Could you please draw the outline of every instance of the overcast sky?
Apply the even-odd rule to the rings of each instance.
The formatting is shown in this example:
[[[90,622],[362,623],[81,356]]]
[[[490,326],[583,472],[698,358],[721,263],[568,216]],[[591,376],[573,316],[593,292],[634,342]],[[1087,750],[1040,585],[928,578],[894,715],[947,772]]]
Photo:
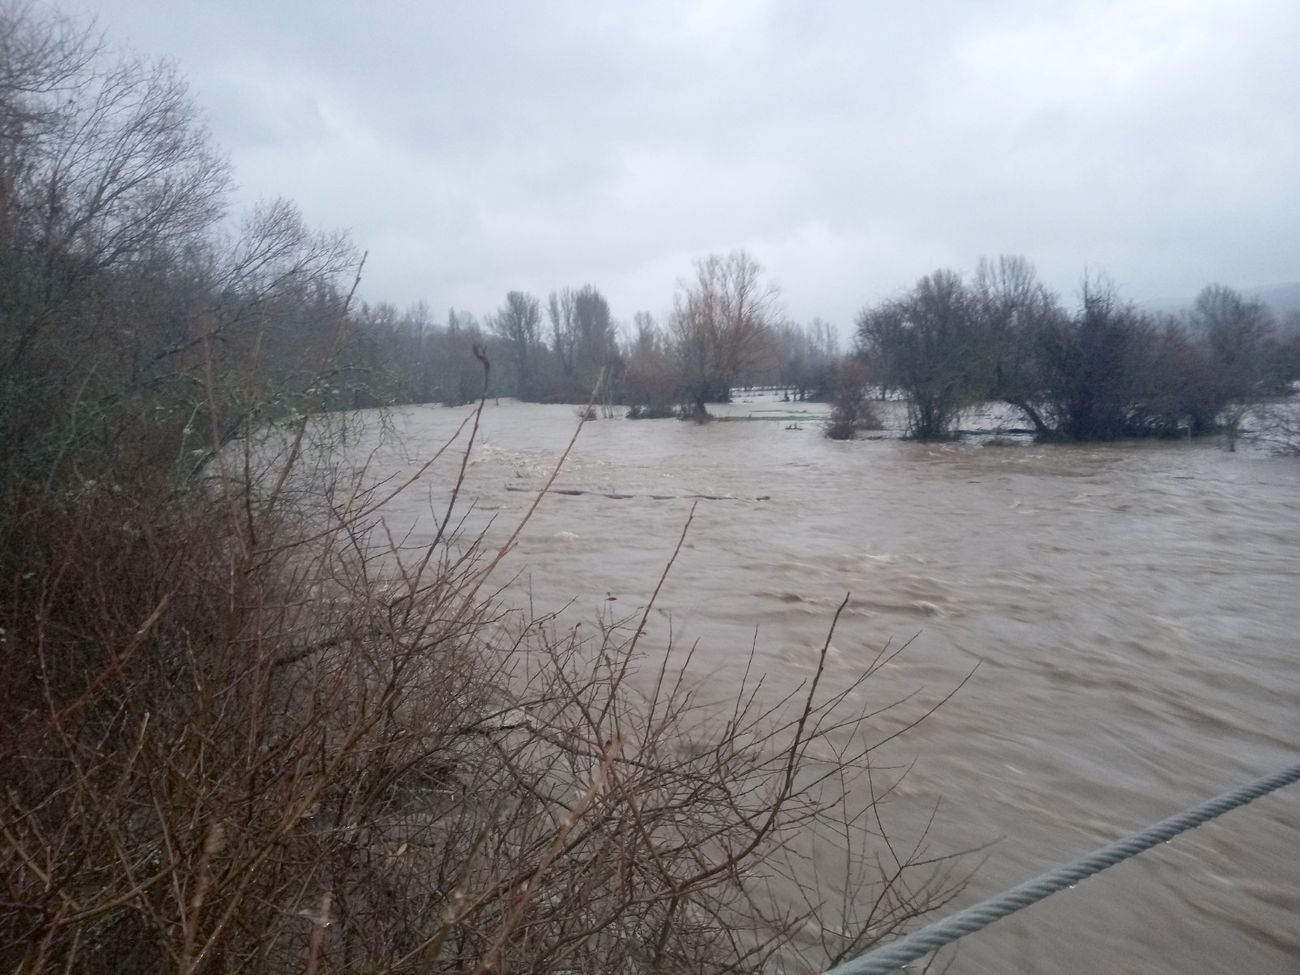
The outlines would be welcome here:
[[[336,0],[83,0],[61,9],[95,17],[110,39],[176,62],[190,81],[216,142],[231,157],[240,204],[287,195],[321,229],[345,229],[371,254],[362,291],[368,300],[428,301],[439,320],[451,304],[481,314],[499,307],[507,290],[547,291],[591,282],[603,290],[621,321],[643,308],[661,316],[695,256],[745,247],[769,270],[793,319],[827,318],[847,333],[861,305],[896,293],[938,266],[970,271],[981,255],[1024,254],[1050,286],[1072,303],[1084,271],[1106,274],[1126,297],[1141,300],[1191,295],[1209,281],[1248,287],[1300,281],[1300,0],[1224,0],[825,2],[455,3]]]

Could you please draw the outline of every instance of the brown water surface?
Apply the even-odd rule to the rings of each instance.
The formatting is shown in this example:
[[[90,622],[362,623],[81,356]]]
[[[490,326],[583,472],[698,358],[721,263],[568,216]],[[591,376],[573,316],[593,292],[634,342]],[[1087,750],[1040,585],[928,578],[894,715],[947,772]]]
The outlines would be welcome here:
[[[589,493],[548,495],[505,568],[518,576],[509,598],[584,619],[631,613],[647,601],[698,494],[728,500],[700,500],[688,540],[659,601],[656,636],[698,642],[697,670],[726,688],[753,644],[772,684],[790,686],[807,677],[836,606],[847,591],[853,597],[833,640],[833,676],[844,681],[888,641],[913,644],[864,690],[863,708],[918,689],[923,702],[939,699],[980,660],[975,676],[939,713],[889,747],[894,760],[915,763],[891,805],[895,815],[916,819],[940,802],[929,846],[938,853],[994,842],[960,903],[970,903],[1300,756],[1300,462],[1201,443],[1058,446],[826,441],[814,422],[762,421],[697,424],[614,419],[588,422],[556,486]],[[1291,787],[1105,873],[963,941],[952,973],[1300,973],[1300,787]],[[489,403],[463,495],[475,505],[468,524],[503,540],[542,484],[575,426],[574,409]],[[420,406],[392,418],[400,440],[385,442],[375,472],[405,471],[442,444],[467,411]],[[390,506],[387,519],[417,542],[431,538],[452,470],[449,465]]]

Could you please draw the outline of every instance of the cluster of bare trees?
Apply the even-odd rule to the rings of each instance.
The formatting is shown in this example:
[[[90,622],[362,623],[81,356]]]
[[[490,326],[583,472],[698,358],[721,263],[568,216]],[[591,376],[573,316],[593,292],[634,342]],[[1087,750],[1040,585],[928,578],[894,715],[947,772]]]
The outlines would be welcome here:
[[[599,381],[601,403],[627,405],[633,417],[704,416],[708,403],[726,402],[737,385],[763,384],[784,386],[794,399],[823,398],[832,386],[840,358],[837,333],[830,324],[817,318],[804,327],[783,318],[775,286],[766,280],[762,266],[745,251],[708,255],[696,262],[694,277],[679,282],[668,319],[661,327],[648,312],[636,312],[629,328],[620,328],[605,297],[593,284],[551,292],[545,302],[527,292],[509,291],[502,306],[480,323],[470,313],[450,311],[446,326],[432,323],[423,305],[400,314],[389,305],[365,306],[358,313],[378,389],[398,401],[462,403],[471,398],[478,363],[467,350],[476,344],[494,364],[492,393],[533,401],[587,403]]]
[[[927,439],[951,437],[961,412],[979,401],[998,400],[1018,408],[1041,439],[1085,440],[1204,433],[1231,422],[1244,404],[1283,392],[1300,373],[1300,339],[1283,335],[1266,306],[1219,286],[1207,288],[1183,318],[1142,313],[1106,286],[1085,280],[1079,307],[1071,314],[1038,280],[1031,264],[1016,256],[982,261],[968,280],[951,270],[936,270],[899,297],[865,308],[857,319],[856,346],[848,360],[841,356],[834,327],[818,319],[803,327],[783,319],[777,290],[752,255],[737,251],[700,258],[692,277],[679,282],[665,326],[638,312],[628,333],[621,333],[602,294],[591,286],[551,294],[545,306],[531,295],[515,291],[464,348],[455,348],[454,330],[407,323],[378,344],[407,351],[390,357],[397,371],[423,362],[423,381],[389,384],[389,394],[419,401],[465,402],[478,364],[467,348],[478,344],[499,367],[494,392],[548,402],[584,402],[601,379],[601,402],[627,404],[630,417],[706,416],[708,403],[726,401],[736,386],[760,384],[784,387],[791,398],[831,400],[837,413],[828,433],[839,438],[879,423],[864,393],[865,384],[905,394],[909,436]],[[380,325],[367,308],[361,316],[372,336]]]
[[[864,309],[857,322],[858,350],[878,383],[902,391],[908,403],[908,434],[925,440],[951,436],[962,409],[982,400],[1000,400],[1019,408],[1041,438],[1089,440],[1205,433],[1215,428],[1230,405],[1283,394],[1300,372],[1300,336],[1283,339],[1266,307],[1219,286],[1205,289],[1185,320],[1143,314],[1107,287],[1085,281],[1079,308],[1071,314],[1037,280],[1032,266],[1021,257],[982,261],[971,281],[945,269],[924,277],[904,296]]]
[[[392,399],[459,403],[471,398],[478,364],[470,350],[477,345],[496,365],[494,393],[547,402],[586,402],[600,378],[602,403],[626,403],[631,417],[705,416],[710,402],[725,402],[735,387],[760,384],[782,387],[792,399],[821,399],[837,404],[831,435],[841,438],[878,423],[861,388],[847,388],[862,379],[882,391],[905,394],[909,436],[925,439],[950,437],[964,408],[989,399],[1014,405],[1043,439],[1085,440],[1207,432],[1229,422],[1249,402],[1284,393],[1300,372],[1300,338],[1282,332],[1266,306],[1219,285],[1205,289],[1190,312],[1179,318],[1142,313],[1104,284],[1085,280],[1079,306],[1071,313],[1038,280],[1031,264],[1018,256],[982,261],[969,279],[947,269],[926,276],[899,297],[865,308],[856,319],[856,347],[846,362],[833,327],[818,318],[802,327],[783,318],[776,289],[752,255],[737,251],[700,258],[693,276],[679,282],[664,327],[645,312],[635,314],[630,330],[619,330],[604,298],[594,286],[552,293],[545,305],[534,296],[514,291],[482,329],[470,314],[451,312],[447,327],[431,325],[423,311],[400,316],[364,308],[358,316],[373,348],[375,386]]]
[[[0,438],[8,461],[0,488],[20,498],[33,482],[92,476],[117,445],[134,443],[184,464],[215,429],[226,440],[270,413],[319,408],[345,401],[351,334],[346,302],[361,261],[345,238],[311,232],[288,202],[268,203],[249,216],[234,236],[218,232],[228,180],[218,154],[210,147],[183,84],[170,68],[135,59],[110,59],[90,34],[26,6],[6,6],[0,9],[0,275]],[[206,378],[230,378],[217,391]]]
[[[468,400],[477,363],[451,339],[458,331],[484,350],[494,365],[493,393],[532,401],[586,403],[599,383],[601,403],[627,405],[633,417],[705,415],[707,403],[728,401],[733,387],[744,384],[781,385],[796,399],[823,397],[831,387],[840,356],[835,328],[819,318],[802,327],[783,319],[776,290],[751,254],[737,252],[709,255],[696,262],[694,277],[679,283],[664,327],[647,312],[636,312],[629,328],[620,328],[605,297],[593,284],[551,292],[545,302],[526,292],[512,291],[481,328],[474,316],[452,310],[446,326],[432,324],[422,306],[400,315],[390,306],[364,307],[357,316],[369,338],[369,352],[388,395],[404,401],[458,403]]]

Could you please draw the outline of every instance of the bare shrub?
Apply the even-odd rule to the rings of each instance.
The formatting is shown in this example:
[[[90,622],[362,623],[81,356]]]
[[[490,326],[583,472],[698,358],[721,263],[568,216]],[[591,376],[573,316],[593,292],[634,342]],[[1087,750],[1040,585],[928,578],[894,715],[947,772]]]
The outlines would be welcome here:
[[[634,405],[629,407],[625,415],[627,419],[666,419],[678,416],[678,412],[676,407],[661,405],[648,406]]]
[[[20,600],[5,600],[6,640],[38,697],[6,699],[3,752],[0,958],[12,970],[209,971],[756,971],[777,954],[808,951],[815,966],[892,933],[954,890],[952,874],[919,852],[876,866],[883,849],[861,847],[863,819],[875,816],[869,719],[846,703],[857,684],[828,693],[820,687],[829,634],[811,682],[773,704],[748,677],[726,707],[700,698],[685,673],[690,654],[667,646],[655,659],[640,646],[648,615],[603,626],[596,640],[502,610],[489,583],[518,533],[497,549],[455,532],[459,480],[455,478],[433,542],[414,551],[385,533],[381,506],[443,461],[462,465],[448,443],[402,484],[371,485],[317,468],[306,491],[312,426],[328,448],[330,423],[304,418],[225,447],[209,465],[205,489],[146,510],[110,491],[91,497]],[[832,903],[798,869],[801,843],[837,837],[861,884]],[[463,450],[471,450],[478,412],[462,428]]]
[[[622,379],[624,397],[629,406],[626,416],[630,419],[647,419],[668,418],[676,415],[676,403],[679,387],[676,366],[670,342],[648,313],[638,312],[634,320],[634,334],[624,354],[626,366]]]
[[[832,411],[822,430],[827,438],[839,440],[853,439],[859,430],[870,429],[881,429],[884,425],[867,397],[868,365],[859,357],[848,357],[840,365],[832,392]]]

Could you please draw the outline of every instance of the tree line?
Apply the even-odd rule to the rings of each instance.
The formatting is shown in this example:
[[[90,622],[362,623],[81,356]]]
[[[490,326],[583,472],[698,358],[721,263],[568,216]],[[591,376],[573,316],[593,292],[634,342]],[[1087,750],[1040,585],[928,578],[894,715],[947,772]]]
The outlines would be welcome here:
[[[647,311],[636,312],[628,326],[618,324],[603,293],[591,283],[550,292],[545,299],[522,291],[509,291],[497,311],[481,317],[453,307],[442,322],[434,322],[426,305],[418,304],[402,313],[390,304],[361,305],[354,317],[363,339],[367,370],[375,379],[374,401],[460,404],[478,396],[480,362],[475,349],[492,363],[491,394],[536,402],[586,403],[596,391],[599,403],[625,405],[634,417],[705,414],[707,404],[727,401],[733,388],[740,385],[777,385],[795,400],[822,398],[830,390],[841,355],[835,328],[819,318],[803,326],[783,318],[776,288],[765,281],[762,267],[745,251],[710,255],[697,261],[693,278],[678,283],[671,311],[662,325]]]
[[[951,269],[927,274],[903,294],[864,308],[856,319],[853,348],[841,355],[836,329],[819,319],[800,327],[782,316],[778,290],[749,253],[737,251],[696,260],[693,276],[678,283],[664,328],[645,312],[635,314],[630,331],[618,327],[601,292],[591,285],[551,293],[546,301],[515,290],[482,325],[471,313],[450,311],[445,325],[432,323],[423,305],[400,315],[390,305],[364,306],[356,317],[371,349],[373,374],[387,376],[388,396],[400,401],[462,403],[476,395],[477,348],[498,365],[492,392],[540,402],[585,403],[600,380],[600,403],[626,405],[630,417],[706,417],[708,404],[726,402],[737,385],[783,386],[791,399],[831,399],[837,406],[831,436],[849,437],[871,414],[867,391],[901,395],[907,403],[907,435],[921,440],[952,437],[962,411],[979,402],[996,401],[1013,406],[1041,440],[1094,440],[1206,433],[1236,419],[1244,404],[1287,394],[1300,373],[1300,329],[1283,330],[1267,306],[1221,285],[1208,286],[1181,317],[1143,312],[1102,281],[1084,280],[1077,309],[1069,310],[1039,281],[1031,263],[1018,255],[982,260],[969,280]]]

